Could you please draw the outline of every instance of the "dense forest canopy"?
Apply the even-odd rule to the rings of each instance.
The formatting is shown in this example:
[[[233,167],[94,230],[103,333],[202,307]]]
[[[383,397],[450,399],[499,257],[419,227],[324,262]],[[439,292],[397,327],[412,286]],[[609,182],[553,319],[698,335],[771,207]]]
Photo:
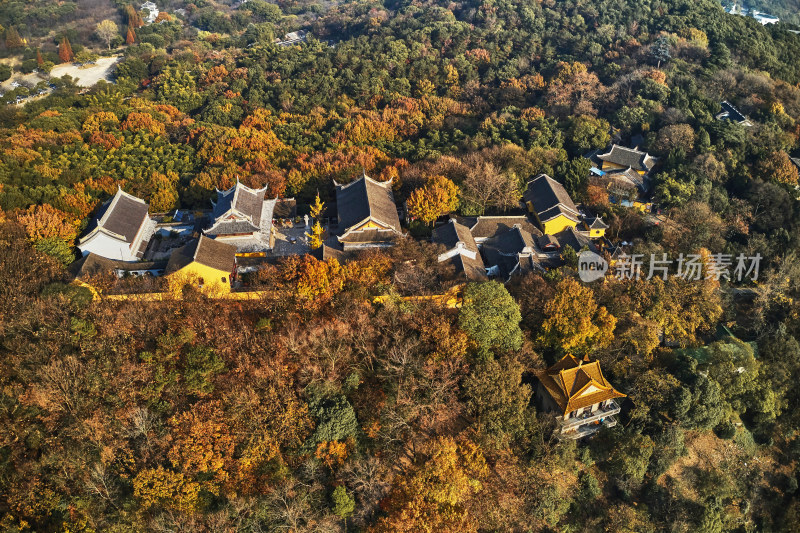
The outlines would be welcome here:
[[[795,378],[800,370],[800,257],[797,150],[800,139],[800,37],[786,24],[763,26],[749,18],[728,15],[712,0],[277,2],[156,2],[165,11],[158,22],[144,24],[138,5],[103,2],[120,35],[75,32],[80,2],[1,2],[6,58],[33,65],[73,61],[59,56],[68,47],[121,56],[112,82],[81,89],[71,78],[51,79],[48,95],[10,104],[0,107],[0,521],[6,531],[704,531],[793,531],[800,511],[797,495],[800,445]],[[578,202],[607,222],[610,239],[629,242],[634,253],[762,256],[758,281],[633,279],[581,284],[569,257],[564,267],[511,280],[467,284],[458,310],[419,297],[451,291],[458,281],[429,242],[429,224],[411,223],[410,236],[393,248],[363,252],[347,263],[295,255],[252,276],[259,300],[214,300],[190,291],[181,298],[147,302],[93,298],[90,289],[71,283],[66,267],[77,258],[75,243],[97,208],[120,188],[147,200],[153,213],[209,208],[215,193],[240,182],[307,205],[335,200],[333,182],[347,183],[363,173],[392,184],[398,205],[423,203],[426,191],[445,187],[452,193],[439,214],[494,215],[515,210],[527,179],[547,172]],[[608,380],[625,395],[620,423],[581,443],[554,439],[555,417],[536,409],[534,373],[567,355],[599,361]],[[638,146],[659,158],[651,181],[660,219],[613,204],[589,179],[588,153],[613,143]],[[728,100],[752,122],[752,127],[715,118]],[[304,42],[283,47],[274,42],[299,29],[308,32]]]

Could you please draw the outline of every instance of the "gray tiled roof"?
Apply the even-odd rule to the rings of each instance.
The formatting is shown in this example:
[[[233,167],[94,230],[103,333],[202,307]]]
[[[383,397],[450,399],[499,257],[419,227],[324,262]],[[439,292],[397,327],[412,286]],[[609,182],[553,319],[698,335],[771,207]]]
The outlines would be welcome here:
[[[477,252],[478,247],[469,228],[459,223],[454,219],[450,219],[447,223],[434,229],[432,236],[432,242],[444,244],[447,249],[455,248],[458,242],[462,242],[467,250]]]
[[[793,164],[800,170],[800,158],[790,158]]]
[[[321,261],[325,261],[329,259],[336,259],[340,264],[344,264],[349,258],[351,254],[339,248],[325,244],[321,245],[323,246],[309,252],[310,255]]]
[[[225,191],[218,191],[218,196],[213,211],[214,218],[217,219],[226,213],[233,209],[245,216],[250,218],[254,226],[260,226],[261,219],[264,203],[265,189],[254,190],[242,185],[237,179],[237,183],[232,188]]]
[[[350,244],[383,243],[389,243],[397,239],[399,235],[398,233],[390,230],[367,229],[365,230],[351,233],[343,237],[338,238],[339,242]]]
[[[120,188],[113,198],[105,203],[98,213],[91,221],[88,228],[87,234],[99,227],[123,237],[126,242],[132,243],[141,227],[147,221],[149,205],[143,201],[125,193]]]
[[[598,251],[596,247],[589,238],[581,234],[571,227],[570,227],[555,235],[562,247],[569,246],[579,253],[584,247],[588,247],[589,250],[594,252]]]
[[[297,204],[295,198],[285,198],[281,199],[278,199],[273,210],[273,218],[294,218],[297,214]]]
[[[522,229],[535,236],[541,235],[541,231],[525,216],[510,216],[506,217],[500,216],[482,216],[477,218],[473,225],[470,227],[470,231],[475,239],[486,239],[508,231],[516,225],[519,225]]]
[[[370,218],[389,227],[397,232],[401,231],[399,218],[391,189],[391,182],[379,183],[365,175],[355,181],[345,185],[336,184],[336,194],[339,222],[339,233],[343,234],[354,225]]]
[[[537,213],[541,222],[545,222],[549,220],[553,219],[559,216],[564,216],[576,222],[578,221],[578,217],[575,211],[568,209],[561,205],[555,205],[549,209]]]
[[[609,152],[597,155],[598,159],[621,166],[633,168],[634,170],[647,172],[651,170],[657,159],[644,152],[628,148],[614,144]]]
[[[595,229],[607,229],[609,226],[603,221],[601,217],[597,216],[595,217],[588,217],[584,220],[588,228]]]
[[[563,214],[577,220],[577,208],[568,194],[562,185],[546,174],[541,174],[528,182],[526,190],[524,194],[524,200],[531,203],[540,220],[543,221],[553,218],[559,214]]]
[[[519,261],[517,255],[506,255],[493,248],[483,248],[483,254],[487,267],[497,267],[498,271],[498,276],[503,279],[508,279],[511,273],[517,266]]]
[[[531,252],[535,250],[535,246],[534,237],[528,232],[518,227],[514,227],[508,231],[499,234],[484,242],[484,248],[493,248],[504,254],[517,254],[524,251],[527,248]]]
[[[554,246],[559,247],[561,246],[558,240],[555,236],[551,235],[543,235],[538,238],[538,242],[539,246],[543,250],[549,246]]]
[[[616,183],[624,185],[634,186],[643,191],[647,191],[648,185],[647,180],[635,170],[632,168],[628,168],[623,170],[613,171],[606,172],[605,177]]]
[[[171,255],[166,268],[166,273],[172,273],[194,262],[226,272],[234,272],[236,247],[232,245],[201,235],[199,239],[195,240],[176,250]]]
[[[71,264],[68,269],[69,273],[76,279],[82,279],[93,276],[111,273],[117,270],[129,271],[140,270],[157,270],[166,268],[166,261],[135,262],[115,260],[106,258],[93,253],[90,253]]]
[[[554,261],[547,259],[542,259],[533,254],[521,255],[518,258],[519,268],[517,272],[523,275],[530,272],[540,272],[547,268],[558,266],[561,260]]]
[[[214,236],[223,235],[235,235],[250,234],[261,231],[259,227],[255,226],[248,221],[237,221],[223,221],[215,226],[205,231],[205,234]]]
[[[454,266],[457,272],[462,272],[467,279],[474,281],[485,280],[487,277],[483,261],[480,254],[476,254],[476,258],[472,259],[460,254],[458,254],[448,260]]]

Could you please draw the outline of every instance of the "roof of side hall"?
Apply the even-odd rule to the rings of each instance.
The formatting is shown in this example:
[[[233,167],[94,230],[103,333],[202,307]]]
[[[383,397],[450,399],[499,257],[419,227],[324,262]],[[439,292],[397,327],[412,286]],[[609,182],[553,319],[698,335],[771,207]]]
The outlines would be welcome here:
[[[569,218],[577,221],[578,210],[567,192],[561,184],[546,174],[541,174],[528,183],[524,196],[524,200],[531,203],[541,222],[552,219],[559,215],[563,215]]]
[[[609,152],[603,154],[599,154],[595,157],[603,161],[625,167],[629,167],[637,171],[649,172],[653,167],[657,160],[645,152],[630,148],[628,148],[614,144]]]
[[[91,219],[86,235],[80,240],[84,241],[97,230],[103,230],[114,235],[129,243],[133,242],[142,225],[147,219],[149,206],[145,201],[118,189],[114,197],[104,204],[95,217]]]
[[[487,279],[486,270],[480,254],[476,254],[475,260],[461,254],[457,254],[448,260],[455,268],[457,272],[461,272],[469,280],[476,281]]]
[[[378,182],[365,175],[360,179],[345,185],[336,184],[336,196],[339,220],[339,233],[343,234],[352,227],[369,219],[394,230],[400,232],[400,222],[392,192],[392,182]]]
[[[450,219],[447,224],[438,227],[433,231],[432,238],[432,242],[443,244],[448,250],[456,247],[457,243],[461,242],[467,250],[474,252],[478,251],[477,245],[469,228],[453,219]]]
[[[604,177],[608,179],[612,182],[618,185],[636,187],[644,191],[648,189],[648,184],[644,177],[631,167],[625,168],[627,169],[613,170],[605,173]]]
[[[93,253],[90,253],[76,261],[69,266],[68,271],[75,279],[84,279],[94,276],[112,273],[118,270],[123,272],[128,271],[160,270],[165,268],[167,262],[162,260],[146,262],[138,261],[137,262],[108,259]]]
[[[522,229],[535,236],[541,235],[541,231],[524,215],[518,216],[481,216],[474,219],[464,218],[464,223],[470,225],[470,231],[474,239],[487,239],[508,231],[515,226],[519,226]]]
[[[507,231],[486,240],[484,246],[487,248],[493,248],[501,253],[506,254],[533,253],[535,250],[535,240],[532,234],[517,226],[516,226]]]
[[[573,227],[569,227],[556,234],[557,239],[560,247],[568,246],[574,249],[575,252],[580,252],[582,249],[587,248],[592,252],[596,252],[597,248],[588,237],[575,230]]]
[[[225,272],[234,272],[236,247],[232,245],[201,235],[199,239],[193,241],[174,251],[170,257],[165,273],[171,273],[181,269],[193,262]]]
[[[590,406],[609,399],[625,397],[626,395],[617,391],[605,378],[597,361],[582,360],[568,354],[548,369],[536,371],[535,374],[555,402],[565,415],[577,409]]]

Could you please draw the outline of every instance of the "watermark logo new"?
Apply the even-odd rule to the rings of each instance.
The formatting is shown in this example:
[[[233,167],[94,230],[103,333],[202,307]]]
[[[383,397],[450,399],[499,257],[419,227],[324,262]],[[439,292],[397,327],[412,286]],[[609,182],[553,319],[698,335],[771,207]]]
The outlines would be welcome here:
[[[609,266],[607,261],[601,256],[594,252],[583,250],[578,256],[578,273],[581,280],[586,283],[598,280],[603,278],[608,270]]]

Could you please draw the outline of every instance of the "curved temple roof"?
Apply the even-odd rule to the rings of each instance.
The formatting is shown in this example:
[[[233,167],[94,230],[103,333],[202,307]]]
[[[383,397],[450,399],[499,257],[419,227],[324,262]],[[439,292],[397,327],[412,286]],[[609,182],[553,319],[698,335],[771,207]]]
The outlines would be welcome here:
[[[599,362],[580,359],[568,354],[550,368],[535,372],[536,376],[565,415],[582,407],[587,407],[603,401],[615,398],[625,397],[626,395],[617,391],[605,378],[600,368]]]

